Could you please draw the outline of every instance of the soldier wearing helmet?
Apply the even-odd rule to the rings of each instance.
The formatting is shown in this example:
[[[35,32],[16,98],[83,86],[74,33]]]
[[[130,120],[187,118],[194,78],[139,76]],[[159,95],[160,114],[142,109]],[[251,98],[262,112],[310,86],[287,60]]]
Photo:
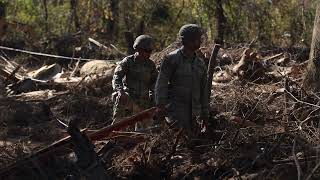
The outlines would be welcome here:
[[[209,116],[208,105],[208,96],[207,75],[206,77],[207,68],[203,60],[196,56],[196,51],[200,48],[201,42],[202,30],[198,25],[192,24],[188,24],[181,27],[178,36],[182,43],[182,47],[170,53],[162,61],[155,88],[155,95],[156,105],[166,114],[165,118],[167,122],[176,124],[179,128],[183,128],[189,132],[198,129],[203,128],[207,121]]]
[[[139,35],[135,40],[133,47],[136,51],[135,54],[125,57],[117,66],[115,70],[112,82],[113,88],[115,92],[113,95],[114,104],[113,113],[113,123],[117,122],[121,118],[126,116],[130,116],[147,108],[151,106],[153,102],[154,87],[157,76],[157,71],[154,62],[149,59],[152,52],[154,48],[154,41],[152,37],[148,35]],[[146,128],[147,124],[136,124],[136,129],[142,128]]]

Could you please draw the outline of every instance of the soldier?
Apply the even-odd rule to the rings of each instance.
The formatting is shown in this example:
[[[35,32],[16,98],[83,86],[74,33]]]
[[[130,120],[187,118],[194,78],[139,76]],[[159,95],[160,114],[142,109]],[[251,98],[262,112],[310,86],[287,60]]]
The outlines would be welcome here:
[[[188,24],[181,27],[179,31],[179,37],[181,40],[183,46],[167,55],[162,62],[156,84],[155,93],[156,104],[166,115],[165,119],[169,123],[173,123],[177,126],[191,132],[205,127],[209,115],[208,108],[208,95],[206,70],[207,68],[203,60],[196,56],[196,51],[200,48],[201,42],[202,30],[198,25],[192,24]]]
[[[136,52],[132,55],[125,57],[117,66],[115,70],[112,82],[113,88],[115,92],[113,94],[114,106],[113,119],[113,123],[117,122],[121,118],[126,116],[130,116],[145,109],[150,107],[154,101],[153,96],[154,91],[154,87],[157,76],[157,71],[154,62],[149,59],[154,47],[154,42],[153,38],[147,35],[141,35],[135,39],[133,47]],[[142,123],[136,125],[135,129],[144,128],[149,124]]]

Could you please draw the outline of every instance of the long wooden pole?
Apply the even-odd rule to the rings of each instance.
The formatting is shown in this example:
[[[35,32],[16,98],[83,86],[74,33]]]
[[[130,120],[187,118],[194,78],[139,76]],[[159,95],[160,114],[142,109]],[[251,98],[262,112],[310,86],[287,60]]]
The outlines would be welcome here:
[[[130,117],[125,118],[118,122],[114,124],[108,126],[90,134],[88,134],[90,140],[95,141],[108,137],[113,131],[116,131],[127,127],[141,121],[150,119],[157,113],[158,109],[157,107],[152,107]],[[0,169],[0,177],[3,177],[13,170],[31,161],[45,156],[53,153],[59,150],[64,147],[67,147],[71,145],[71,136],[68,136],[42,149],[37,152],[26,157],[4,168]]]
[[[221,45],[219,44],[215,44],[213,49],[211,53],[211,55],[209,61],[207,73],[207,78],[208,92],[208,96],[210,100],[211,92],[213,76],[214,69],[217,63],[216,64],[216,60],[220,47],[221,49]]]

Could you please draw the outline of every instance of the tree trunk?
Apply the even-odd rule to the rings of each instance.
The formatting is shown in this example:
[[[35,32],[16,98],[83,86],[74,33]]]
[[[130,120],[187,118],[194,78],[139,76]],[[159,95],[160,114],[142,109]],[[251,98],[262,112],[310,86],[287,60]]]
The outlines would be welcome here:
[[[47,0],[43,0],[44,13],[45,25],[45,30],[47,34],[49,29],[48,26],[48,13],[47,4]]]
[[[93,1],[91,0],[86,1],[85,3],[83,3],[86,7],[86,17],[84,19],[85,24],[85,28],[90,34],[91,19],[93,11],[92,8],[93,10]]]
[[[137,34],[138,36],[144,34],[145,32],[145,16],[143,16],[139,22],[138,25],[137,30]]]
[[[79,31],[80,30],[80,26],[79,19],[77,15],[77,5],[78,1],[76,0],[70,0],[71,10],[71,21],[75,22],[74,23],[74,24],[76,31]]]
[[[313,90],[316,92],[320,91],[320,41],[320,3],[318,3],[315,16],[314,23],[312,39],[311,47],[308,66],[306,71],[303,83],[303,87],[308,90]]]
[[[121,11],[123,12],[123,20],[125,24],[125,26],[128,32],[129,31],[133,31],[135,29],[133,29],[135,22],[133,19],[132,13],[133,12],[129,11],[126,10],[134,7],[134,1],[123,1],[122,4],[123,4],[120,10]]]
[[[0,40],[1,40],[3,35],[5,34],[7,25],[6,20],[6,7],[5,3],[1,2],[0,3]]]
[[[225,24],[226,19],[224,15],[222,4],[222,0],[215,0],[216,8],[216,22],[217,32],[217,36],[215,40],[216,43],[223,45],[224,38],[224,34]]]
[[[128,31],[124,33],[127,44],[127,55],[131,55],[134,54],[133,43],[134,45],[134,37],[132,32]]]
[[[109,35],[109,39],[111,40],[116,39],[117,33],[117,28],[118,12],[118,5],[119,1],[117,0],[111,0],[109,6],[111,13],[111,17],[109,17],[107,25],[107,31]]]

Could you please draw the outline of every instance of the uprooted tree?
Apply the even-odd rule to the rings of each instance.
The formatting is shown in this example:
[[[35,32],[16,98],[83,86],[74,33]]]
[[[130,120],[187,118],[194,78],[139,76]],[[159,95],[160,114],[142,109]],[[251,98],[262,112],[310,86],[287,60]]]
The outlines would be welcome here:
[[[312,39],[310,52],[308,66],[305,75],[303,83],[303,86],[305,89],[312,90],[315,92],[319,92],[320,90],[320,40],[320,3],[318,3],[317,6],[316,13],[314,21],[314,25]]]

